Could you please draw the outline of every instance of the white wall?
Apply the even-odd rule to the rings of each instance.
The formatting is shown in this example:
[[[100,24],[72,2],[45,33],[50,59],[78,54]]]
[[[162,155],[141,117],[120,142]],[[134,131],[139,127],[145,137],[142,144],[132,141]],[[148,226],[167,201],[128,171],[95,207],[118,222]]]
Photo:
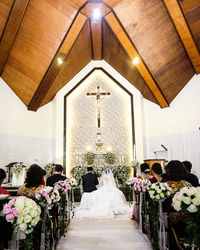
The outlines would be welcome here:
[[[23,161],[25,165],[29,166],[30,164],[35,163],[44,166],[46,163],[53,162],[55,157],[55,106],[54,101],[48,104],[43,107],[39,108],[37,112],[28,111],[27,108],[3,80],[4,79],[0,78],[0,115],[1,119],[0,126],[0,167],[3,167],[11,162],[18,161]]]
[[[200,100],[199,96],[200,90],[200,75],[195,75],[172,102],[169,108],[161,109],[159,106],[144,99],[144,113],[146,145],[146,151],[145,158],[154,158],[155,154],[153,152],[158,150],[162,150],[161,143],[168,148],[168,160],[181,160],[179,161],[187,160],[191,161],[193,165],[193,169],[200,177],[200,129],[199,131],[200,123]]]

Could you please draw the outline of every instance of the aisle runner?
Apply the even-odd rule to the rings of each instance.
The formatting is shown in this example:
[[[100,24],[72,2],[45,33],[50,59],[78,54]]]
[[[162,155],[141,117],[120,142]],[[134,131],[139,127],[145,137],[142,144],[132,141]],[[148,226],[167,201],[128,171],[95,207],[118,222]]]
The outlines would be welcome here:
[[[148,240],[145,235],[141,234],[137,228],[131,220],[125,216],[120,215],[115,219],[102,220],[84,219],[80,219],[76,218],[71,220],[66,237],[60,240],[57,249],[62,250],[148,250],[152,249]]]

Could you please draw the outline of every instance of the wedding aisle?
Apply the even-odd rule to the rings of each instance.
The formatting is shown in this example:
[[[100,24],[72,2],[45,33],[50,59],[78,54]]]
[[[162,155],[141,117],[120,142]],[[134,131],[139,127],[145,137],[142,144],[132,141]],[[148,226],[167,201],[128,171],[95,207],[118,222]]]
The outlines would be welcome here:
[[[62,238],[59,242],[57,249],[62,250],[127,250],[152,250],[151,246],[148,240],[145,235],[140,233],[137,228],[137,225],[126,216],[121,215],[116,217],[115,219],[102,220],[88,219],[83,219],[75,218],[71,220],[66,237]]]

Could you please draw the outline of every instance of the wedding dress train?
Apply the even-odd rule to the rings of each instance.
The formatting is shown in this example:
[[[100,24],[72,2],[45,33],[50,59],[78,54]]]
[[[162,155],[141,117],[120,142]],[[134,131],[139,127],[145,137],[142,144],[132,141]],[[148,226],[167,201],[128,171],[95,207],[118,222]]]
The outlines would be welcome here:
[[[90,193],[87,193],[87,206],[85,206],[85,201],[81,202],[81,206],[76,210],[75,215],[76,217],[81,218],[100,218],[98,219],[106,218],[111,219],[115,217],[115,215],[121,214],[125,214],[130,215],[133,209],[128,203],[125,198],[124,194],[116,187],[116,184],[112,173],[110,169],[108,167],[103,173],[100,179],[100,186],[97,190]],[[84,209],[86,207],[89,209]]]

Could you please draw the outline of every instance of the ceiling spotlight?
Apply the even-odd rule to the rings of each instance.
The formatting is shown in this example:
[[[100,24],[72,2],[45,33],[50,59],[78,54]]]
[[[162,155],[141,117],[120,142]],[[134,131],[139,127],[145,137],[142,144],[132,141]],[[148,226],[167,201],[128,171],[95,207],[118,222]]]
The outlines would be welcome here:
[[[98,20],[101,16],[101,14],[100,9],[96,8],[98,9],[94,9],[92,15],[92,16],[94,20]]]
[[[136,64],[134,65],[138,64],[139,60],[139,57],[135,57],[132,62],[134,63],[132,64]]]
[[[58,65],[59,63],[61,65],[63,62],[64,61],[60,58],[57,58]]]

